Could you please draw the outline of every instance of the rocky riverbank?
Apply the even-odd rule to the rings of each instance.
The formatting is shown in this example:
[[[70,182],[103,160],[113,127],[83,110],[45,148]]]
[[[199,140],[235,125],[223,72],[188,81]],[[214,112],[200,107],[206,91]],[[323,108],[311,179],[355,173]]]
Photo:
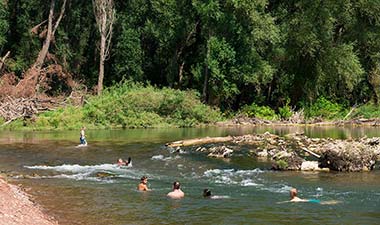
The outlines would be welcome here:
[[[49,217],[41,211],[41,208],[29,198],[27,194],[20,189],[21,188],[8,183],[0,176],[0,224],[13,225],[37,225],[57,225],[58,223],[53,219]]]
[[[376,161],[380,161],[380,138],[363,138],[355,140],[343,140],[327,138],[309,138],[303,134],[295,133],[284,136],[279,136],[267,132],[263,134],[209,138],[205,138],[186,140],[169,143],[166,146],[178,148],[189,146],[197,146],[194,151],[205,152],[209,157],[224,158],[231,157],[234,153],[240,149],[237,145],[245,145],[249,150],[251,156],[256,157],[260,160],[268,160],[272,162],[272,169],[278,170],[328,171],[328,170],[353,172],[358,171],[369,171],[374,169]]]

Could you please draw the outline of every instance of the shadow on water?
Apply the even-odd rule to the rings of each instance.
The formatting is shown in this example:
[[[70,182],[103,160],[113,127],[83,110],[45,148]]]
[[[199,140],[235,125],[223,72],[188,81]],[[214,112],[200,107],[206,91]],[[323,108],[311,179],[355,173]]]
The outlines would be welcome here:
[[[270,132],[282,135],[292,132],[302,132],[311,137],[350,138],[380,136],[378,130],[372,127],[311,127],[299,126],[293,127],[194,128],[190,129],[144,129],[127,130],[87,131],[89,146],[81,148],[75,148],[79,141],[79,132],[74,131],[54,132],[0,132],[0,170],[20,176],[12,181],[30,188],[30,192],[48,213],[56,217],[61,224],[306,224],[377,224],[380,219],[380,170],[367,173],[333,173],[275,172],[269,170],[270,164],[247,156],[248,148],[235,152],[232,158],[222,160],[209,158],[203,154],[188,151],[181,154],[172,154],[164,147],[164,143],[182,139],[210,136],[220,136]],[[323,205],[308,203],[293,203],[275,204],[287,200],[290,187],[297,187],[301,198],[315,198],[324,201],[337,200],[342,202],[336,205]],[[166,196],[174,180],[179,180],[187,196],[181,200],[168,200]],[[136,191],[136,187],[142,175],[148,176],[151,192],[143,193]],[[114,164],[118,158],[126,158],[132,157],[132,167],[119,167]],[[217,199],[204,199],[201,192],[205,188],[210,188]]]

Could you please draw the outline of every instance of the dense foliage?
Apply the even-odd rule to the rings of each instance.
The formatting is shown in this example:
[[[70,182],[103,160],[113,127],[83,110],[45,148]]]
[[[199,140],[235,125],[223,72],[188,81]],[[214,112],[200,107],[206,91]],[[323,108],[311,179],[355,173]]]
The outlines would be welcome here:
[[[380,91],[380,0],[227,0],[129,0],[115,2],[116,18],[114,26],[109,59],[105,63],[104,85],[111,86],[125,79],[152,85],[163,89],[161,94],[151,95],[151,99],[139,98],[144,88],[137,88],[134,92],[118,93],[124,97],[118,100],[129,103],[111,101],[119,88],[108,90],[104,97],[93,102],[85,111],[85,117],[94,118],[96,122],[105,126],[109,123],[118,123],[126,126],[150,126],[150,122],[141,125],[139,121],[159,116],[168,117],[168,111],[174,111],[170,118],[174,120],[180,120],[193,113],[195,118],[204,112],[199,108],[199,112],[188,112],[182,108],[169,108],[163,99],[177,103],[182,101],[184,107],[194,104],[187,98],[196,92],[179,92],[167,88],[183,90],[191,89],[201,93],[201,99],[208,104],[219,107],[223,111],[235,111],[243,108],[247,112],[255,111],[271,117],[276,113],[283,118],[289,117],[290,109],[297,109],[315,104],[326,105],[326,101],[332,101],[329,109],[339,114],[347,113],[340,106],[347,107],[372,100],[377,105]],[[58,63],[77,80],[91,88],[97,84],[99,59],[99,37],[91,1],[68,0],[65,13],[49,49],[50,57],[44,64]],[[35,60],[42,45],[44,25],[39,29],[40,33],[31,32],[32,28],[48,18],[50,1],[42,0],[0,0],[0,57],[10,50],[5,69],[1,72],[15,72],[19,79]],[[143,109],[154,102],[154,106],[143,115],[139,115],[131,121],[135,106]],[[110,105],[102,111],[91,109],[102,103]],[[129,118],[124,118],[125,114],[113,115],[119,110],[125,111]],[[61,6],[61,0],[56,0],[56,12]],[[315,108],[316,116],[323,115],[323,111]],[[274,112],[257,106],[269,106]],[[143,101],[138,107],[133,100]],[[147,87],[146,91],[154,91],[154,87]],[[185,126],[195,121],[183,121]],[[112,116],[112,120],[105,119]]]
[[[18,129],[22,128],[27,129],[76,129],[84,125],[90,128],[136,128],[159,127],[184,127],[193,126],[211,123],[219,121],[223,119],[221,113],[217,110],[202,104],[197,95],[194,91],[183,91],[165,88],[160,89],[150,86],[146,86],[129,82],[122,83],[105,89],[101,96],[93,96],[88,99],[84,107],[68,107],[40,114],[38,117],[32,120],[19,120],[11,124],[7,129]]]

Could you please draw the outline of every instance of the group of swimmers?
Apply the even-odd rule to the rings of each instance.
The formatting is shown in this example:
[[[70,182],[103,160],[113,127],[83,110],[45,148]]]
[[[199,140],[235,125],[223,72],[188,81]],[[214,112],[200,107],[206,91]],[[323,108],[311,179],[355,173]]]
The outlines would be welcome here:
[[[185,196],[184,192],[180,189],[180,183],[177,181],[176,180],[173,184],[172,191],[167,194],[168,197],[175,199],[179,199],[184,197]],[[142,191],[149,191],[152,190],[147,187],[148,179],[146,176],[142,176],[144,177],[141,177],[140,182],[137,187],[137,190]]]
[[[178,199],[182,198],[186,195],[185,194],[180,188],[180,183],[177,181],[175,181],[172,186],[172,191],[167,194],[167,196],[174,199]],[[320,203],[320,200],[314,199],[302,199],[298,197],[297,196],[297,189],[293,187],[290,191],[290,202],[307,202]],[[137,190],[142,191],[151,191],[151,189],[149,189],[147,185],[148,181],[148,177],[147,176],[143,176],[142,178],[141,176],[140,182],[137,187]],[[212,194],[210,190],[206,188],[206,189],[203,190],[203,197],[208,198],[212,198]]]
[[[168,197],[175,199],[179,199],[184,197],[185,196],[184,192],[180,189],[180,184],[178,181],[174,181],[172,188],[172,191],[167,194]],[[290,191],[290,202],[307,202],[320,203],[320,200],[316,199],[302,199],[298,197],[297,196],[297,189],[293,187]],[[142,191],[149,191],[152,189],[149,189],[147,185],[148,181],[148,177],[144,176],[140,178],[140,182],[137,187],[137,190]],[[87,142],[85,136],[85,129],[84,125],[81,129],[80,134],[80,144],[83,145],[87,145]],[[126,166],[130,165],[131,161],[131,157],[129,157],[128,160],[124,160],[120,158],[118,159],[117,164],[119,166]],[[211,198],[212,195],[210,190],[208,189],[204,189],[203,192],[203,197],[207,198]]]

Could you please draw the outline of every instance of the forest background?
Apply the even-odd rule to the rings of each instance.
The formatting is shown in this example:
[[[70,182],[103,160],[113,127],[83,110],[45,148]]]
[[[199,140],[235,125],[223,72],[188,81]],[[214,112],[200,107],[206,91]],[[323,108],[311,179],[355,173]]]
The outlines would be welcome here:
[[[379,104],[380,90],[380,0],[175,0],[115,0],[112,5],[113,21],[108,54],[104,54],[104,91],[99,94],[99,69],[102,40],[94,6],[97,1],[69,0],[0,0],[0,27],[1,89],[5,90],[5,77],[11,77],[15,83],[21,82],[36,65],[47,38],[51,37],[46,56],[37,71],[59,65],[59,70],[77,82],[76,89],[86,90],[86,102],[80,107],[68,104],[53,111],[43,113],[32,119],[18,119],[7,124],[8,128],[26,127],[34,129],[53,128],[76,129],[84,124],[90,127],[137,127],[188,126],[219,121],[239,114],[273,120],[286,120],[302,110],[306,118],[321,118],[326,120],[347,119],[357,117],[371,118],[380,116]],[[61,81],[62,77],[51,72],[49,87],[37,86],[37,93],[47,96],[69,96],[75,88]],[[48,28],[51,15],[53,31],[49,37]]]

